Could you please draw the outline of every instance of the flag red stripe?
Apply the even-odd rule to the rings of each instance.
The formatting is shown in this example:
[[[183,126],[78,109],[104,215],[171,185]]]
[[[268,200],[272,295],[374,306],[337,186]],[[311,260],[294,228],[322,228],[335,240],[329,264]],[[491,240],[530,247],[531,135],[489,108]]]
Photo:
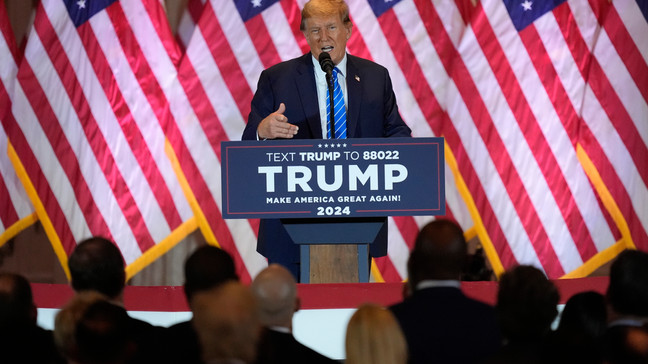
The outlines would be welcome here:
[[[492,41],[497,37],[487,18],[480,3],[476,9],[478,14],[472,24],[475,35],[498,82],[506,100],[549,187],[552,193],[573,240],[584,262],[596,254],[597,250],[569,187],[556,158],[541,130],[537,120],[527,101],[517,78],[499,42]],[[530,53],[537,53],[539,48],[528,48]],[[547,67],[537,68],[538,74],[542,74]]]
[[[245,22],[245,26],[252,42],[253,43],[259,57],[265,69],[282,61],[271,37],[261,14],[258,14]]]
[[[425,119],[431,122],[430,124],[435,135],[440,135],[434,122],[441,119],[444,114],[429,84],[426,79],[422,69],[392,8],[379,17],[378,21],[384,34],[395,57],[421,110]]]
[[[375,258],[376,265],[382,276],[385,282],[398,282],[403,280],[403,279],[398,272],[389,256],[389,255],[381,257]]]
[[[245,120],[251,109],[250,104],[253,96],[253,92],[248,85],[244,74],[233,52],[221,27],[217,17],[210,3],[205,6],[205,13],[202,17],[209,16],[210,26],[206,26],[200,27],[210,51],[231,94],[236,103],[241,115]]]
[[[205,5],[201,0],[188,0],[187,7],[189,13],[191,17],[195,24],[197,24],[199,20]]]
[[[2,206],[0,208],[0,220],[4,226],[5,229],[19,220],[19,216],[11,199],[4,178],[0,178],[0,201],[3,201]],[[0,121],[11,116],[11,103],[10,98],[6,90],[4,83],[0,81],[0,114]],[[2,14],[0,14],[0,19],[2,18]],[[2,6],[1,2],[0,6]]]
[[[11,200],[10,195],[3,178],[0,178],[0,199],[4,202],[0,208],[0,220],[4,226],[5,229],[15,223],[19,220],[18,214]]]
[[[445,119],[449,122],[442,122],[441,133],[446,139],[446,142],[450,147],[457,161],[459,170],[471,194],[481,219],[496,252],[505,268],[516,265],[517,261],[510,246],[494,211],[472,163],[469,158],[462,141],[454,126],[446,115]],[[482,240],[482,244],[486,243]]]
[[[414,243],[417,235],[418,235],[419,228],[416,222],[412,216],[396,216],[392,218],[398,227],[404,241],[410,250],[414,247]]]
[[[48,216],[65,216],[60,206],[57,202],[51,188],[41,170],[34,154],[11,113],[6,119],[3,119],[3,125],[6,129],[12,131],[8,135],[17,153],[39,196]],[[71,230],[65,219],[51,219],[52,224],[58,235],[64,250],[69,256],[76,246],[76,241]]]
[[[595,56],[589,50],[568,7],[560,7],[555,8],[554,13],[564,37],[584,79],[588,83],[605,112],[621,138],[635,164],[644,183],[648,186],[648,168],[642,168],[648,159],[648,147],[644,144],[636,127]]]
[[[290,28],[293,32],[296,41],[302,52],[302,53],[307,53],[310,49],[303,34],[300,29],[301,19],[301,11],[298,5],[295,0],[281,0],[280,3],[282,7],[289,24]]]
[[[11,28],[11,23],[8,21],[9,19],[5,5],[4,0],[0,2],[0,19],[3,19],[0,23],[0,32],[2,32],[4,39],[8,46],[10,52],[15,62],[19,62],[20,59],[18,53],[18,49],[15,41],[15,37]]]
[[[197,75],[189,57],[186,57],[182,63],[179,70],[180,75],[180,82],[194,111],[203,131],[219,161],[221,160],[220,141],[228,141],[228,137],[217,115],[210,102],[207,94]]]
[[[352,31],[351,36],[347,43],[347,48],[349,51],[349,53],[362,58],[370,60],[373,60],[365,41],[359,31]],[[353,23],[353,19],[351,16],[351,20]]]
[[[644,100],[648,103],[648,65],[642,56],[641,53],[620,17],[614,5],[610,2],[590,1],[589,2],[598,18],[599,22],[604,28],[607,34],[639,90],[643,96]]]
[[[180,82],[194,111],[203,131],[219,161],[221,160],[221,156],[220,141],[226,141],[229,139],[223,128],[222,124],[210,103],[209,98],[191,62],[190,57],[186,57],[181,64],[179,71]],[[249,222],[253,230],[255,235],[258,234],[258,229],[259,223],[258,219],[250,219]],[[186,176],[193,175],[185,171]]]
[[[18,80],[42,128],[47,131],[46,136],[68,179],[75,182],[74,189],[76,200],[83,210],[96,217],[86,222],[92,234],[103,234],[108,238],[112,237],[107,225],[93,199],[88,185],[83,176],[79,173],[80,167],[67,139],[60,128],[60,124],[47,122],[51,120],[56,120],[56,116],[49,103],[42,101],[47,99],[28,62],[23,62],[18,71]],[[44,175],[40,169],[40,165],[24,137],[18,126],[10,125],[7,130],[19,156],[35,186],[49,216],[65,216],[62,211]],[[69,254],[76,245],[76,241],[65,219],[57,218],[51,220],[66,250]]]
[[[69,60],[48,18],[43,16],[40,21],[35,22],[34,26],[50,58],[76,112],[82,125],[89,145],[114,195],[119,196],[116,200],[134,234],[138,237],[137,242],[143,252],[155,244],[153,239],[143,222],[143,218],[127,185],[117,167],[114,159],[92,113],[91,107],[83,94],[83,89]],[[71,155],[66,158],[62,155],[57,155],[63,166],[74,159],[73,175],[68,174],[68,178],[76,185],[77,180],[81,179],[81,175],[76,173],[81,171],[72,149],[69,145],[60,124],[56,123],[50,123],[55,125],[43,126],[53,146],[62,139],[66,140],[67,150]],[[80,28],[89,26],[88,22]],[[98,234],[107,234],[102,231]],[[42,124],[43,119],[39,118]],[[79,28],[79,32],[84,31]]]
[[[587,126],[583,125],[581,128],[582,142],[583,147],[590,158],[595,164],[600,175],[626,221],[633,241],[636,247],[641,250],[648,250],[648,233],[643,226],[633,206],[631,197],[620,180],[607,156]]]
[[[154,161],[154,159],[145,139],[137,125],[127,103],[119,87],[106,57],[99,45],[99,41],[91,27],[84,27],[83,31],[79,31],[79,35],[88,54],[94,55],[89,58],[95,73],[106,95],[110,101],[112,109],[126,138],[128,144],[154,195],[167,222],[172,230],[179,226],[182,222],[171,195],[171,193]]]
[[[179,46],[174,37],[168,24],[166,12],[159,0],[142,0],[142,4],[152,20],[152,24],[158,35],[157,40],[158,38],[169,56],[172,63],[177,67],[179,64],[182,57],[182,53]]]
[[[240,254],[237,249],[230,231],[223,218],[205,180],[204,180],[183,139],[182,134],[175,123],[170,123],[167,132],[167,136],[174,150],[189,184],[196,198],[199,202],[207,220],[220,246],[226,251],[231,254],[236,264],[237,272],[240,279],[244,282],[250,282],[251,278]]]
[[[422,1],[415,2],[425,26],[446,70],[454,81],[472,117],[476,127],[487,146],[492,160],[500,175],[508,193],[514,203],[514,207],[544,268],[550,277],[559,277],[564,275],[564,271],[560,265],[554,263],[559,261],[536,212],[532,207],[533,205],[509,156],[505,152],[505,146],[494,127],[488,111],[482,99],[476,96],[479,92],[466,66],[442,26],[442,22],[433,6]]]
[[[518,33],[527,50],[534,50],[528,52],[539,77],[566,132],[571,141],[572,145],[576,146],[578,139],[578,127],[580,120],[572,102],[567,102],[570,100],[566,90],[560,79],[560,78],[543,43],[537,30],[533,25]]]

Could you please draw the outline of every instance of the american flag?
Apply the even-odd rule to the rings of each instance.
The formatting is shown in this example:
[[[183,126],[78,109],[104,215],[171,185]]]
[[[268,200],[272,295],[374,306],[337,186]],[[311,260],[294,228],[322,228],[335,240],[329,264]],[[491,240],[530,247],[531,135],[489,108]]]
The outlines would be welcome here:
[[[648,249],[648,196],[646,188],[648,128],[646,64],[648,51],[645,1],[501,1],[357,0],[348,2],[354,27],[348,46],[349,53],[377,61],[389,68],[402,115],[416,136],[442,136],[446,138],[447,211],[464,227],[469,237],[478,236],[496,273],[516,264],[531,264],[543,269],[550,278],[586,276],[627,248]],[[203,8],[196,30],[186,26],[187,52],[179,70],[206,100],[197,106],[209,110],[201,120],[219,120],[211,143],[214,149],[220,140],[238,140],[260,72],[275,63],[298,56],[309,49],[298,28],[303,1],[288,0],[222,1],[201,2],[197,0],[188,2],[193,14]],[[389,257],[377,259],[374,279],[392,281],[406,278],[406,259],[419,228],[432,217],[390,217]],[[243,233],[230,229],[238,247],[255,243],[247,225],[242,226]],[[189,67],[195,74],[183,72]]]
[[[121,250],[127,264],[127,272],[130,277],[196,228],[196,222],[175,171],[166,153],[166,131],[173,122],[161,85],[176,78],[175,72],[158,79],[152,69],[178,56],[178,49],[169,29],[164,10],[158,1],[72,1],[46,0],[38,4],[34,21],[18,71],[13,104],[15,123],[7,128],[7,133],[37,193],[36,206],[43,205],[43,217],[39,215],[64,267],[68,256],[79,241],[93,235],[101,235],[114,240]]]
[[[14,35],[11,28],[4,0],[0,0],[0,40],[0,119],[2,123],[0,130],[0,198],[3,202],[0,208],[0,246],[37,220],[36,214],[19,179],[6,151],[9,147],[8,140],[4,127],[5,123],[12,123],[13,115],[11,111],[11,97],[16,79],[18,51]]]
[[[590,1],[348,0],[354,30],[347,46],[349,53],[379,62],[390,71],[401,113],[416,137],[443,136],[446,140],[446,212],[464,228],[468,237],[478,237],[496,274],[516,264],[531,264],[543,269],[550,278],[586,276],[627,248],[648,249],[648,2],[644,0]],[[5,128],[43,204],[64,252],[69,252],[79,238],[92,233],[115,238],[135,273],[197,226],[208,239],[233,254],[243,281],[248,281],[267,263],[255,250],[258,220],[223,220],[221,216],[220,175],[220,141],[240,139],[261,70],[309,51],[298,24],[304,0],[190,0],[176,38],[170,33],[159,1],[151,0],[111,2],[50,0],[40,3],[14,91],[15,128]],[[389,218],[389,256],[377,259],[372,271],[374,280],[397,281],[406,278],[406,260],[418,231],[432,216]]]

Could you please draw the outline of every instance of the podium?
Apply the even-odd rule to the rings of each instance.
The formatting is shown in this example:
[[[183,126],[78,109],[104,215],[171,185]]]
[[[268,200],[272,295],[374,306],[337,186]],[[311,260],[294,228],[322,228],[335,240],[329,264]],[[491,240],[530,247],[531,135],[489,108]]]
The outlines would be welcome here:
[[[369,282],[369,246],[386,223],[385,218],[350,218],[348,219],[319,219],[315,222],[311,219],[282,219],[283,225],[294,242],[300,246],[300,283],[364,283]]]
[[[370,246],[386,227],[386,216],[445,215],[443,138],[371,138],[373,139],[238,141],[221,143],[222,212],[224,218],[278,218],[294,242],[300,246],[300,282],[305,283],[348,283],[369,281]]]

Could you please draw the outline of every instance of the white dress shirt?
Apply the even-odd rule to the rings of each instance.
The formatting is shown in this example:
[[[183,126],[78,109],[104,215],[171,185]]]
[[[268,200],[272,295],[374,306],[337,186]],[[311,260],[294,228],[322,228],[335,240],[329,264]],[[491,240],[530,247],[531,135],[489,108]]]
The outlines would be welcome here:
[[[315,72],[315,77],[321,121],[322,135],[325,140],[328,133],[327,126],[327,118],[326,101],[328,86],[326,82],[326,73],[322,70],[318,60],[313,55],[312,59]],[[346,73],[347,65],[347,57],[346,54],[339,64],[335,66],[339,70],[337,78],[344,97],[345,105],[348,111],[348,99],[346,78],[347,72]]]

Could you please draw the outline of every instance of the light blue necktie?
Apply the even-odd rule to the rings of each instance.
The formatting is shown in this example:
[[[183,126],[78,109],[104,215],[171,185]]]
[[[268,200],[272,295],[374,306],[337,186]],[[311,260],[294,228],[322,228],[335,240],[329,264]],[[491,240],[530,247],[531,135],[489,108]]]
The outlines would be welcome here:
[[[333,85],[334,116],[335,136],[336,139],[347,139],[346,112],[343,93],[342,95],[341,87],[338,82],[337,75],[340,72],[336,66],[333,71],[333,75],[332,79]],[[330,126],[330,100],[328,86],[327,88],[326,102],[327,118],[327,137],[331,139]]]

